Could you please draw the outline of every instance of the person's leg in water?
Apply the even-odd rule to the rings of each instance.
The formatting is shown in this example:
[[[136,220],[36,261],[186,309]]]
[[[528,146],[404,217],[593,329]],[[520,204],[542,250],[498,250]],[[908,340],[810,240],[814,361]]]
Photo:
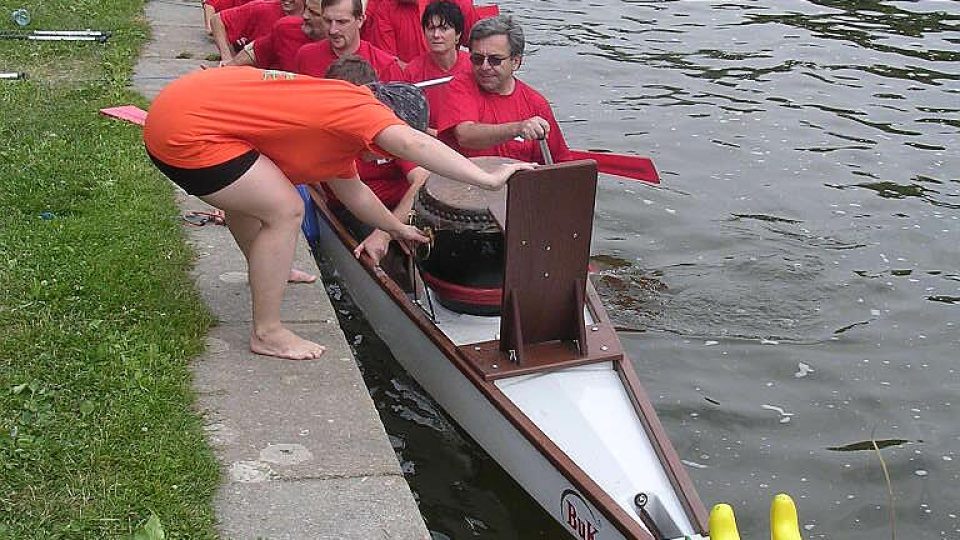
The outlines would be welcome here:
[[[239,212],[224,211],[225,222],[245,257],[249,260],[248,254],[250,241],[255,237],[262,225],[260,220]],[[317,276],[295,268],[291,268],[287,281],[293,283],[312,283],[317,280]]]
[[[233,218],[226,221],[239,244],[245,244],[244,252],[248,262],[253,318],[250,342],[251,351],[258,354],[298,360],[318,358],[326,350],[323,346],[298,336],[283,326],[280,317],[280,308],[286,283],[291,269],[304,208],[303,202],[294,186],[269,158],[261,155],[253,165],[233,183],[214,193],[199,197],[206,202],[223,210]],[[251,219],[260,222],[260,227],[250,226]]]

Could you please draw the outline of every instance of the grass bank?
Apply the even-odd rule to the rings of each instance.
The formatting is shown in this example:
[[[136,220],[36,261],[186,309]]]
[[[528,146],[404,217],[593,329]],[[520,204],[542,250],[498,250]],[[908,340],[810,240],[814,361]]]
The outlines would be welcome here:
[[[211,498],[218,481],[217,463],[204,441],[200,419],[193,413],[188,360],[202,349],[204,336],[211,321],[187,275],[192,256],[182,237],[171,189],[144,156],[138,126],[98,116],[101,107],[131,103],[147,105],[128,85],[134,62],[147,33],[140,0],[50,0],[38,1],[0,1],[0,31],[15,30],[9,16],[13,8],[26,7],[34,18],[29,29],[104,29],[114,33],[107,44],[0,40],[0,71],[25,71],[31,76],[26,81],[0,81],[0,538],[124,538],[136,532],[152,514],[158,516],[168,538],[214,538]]]

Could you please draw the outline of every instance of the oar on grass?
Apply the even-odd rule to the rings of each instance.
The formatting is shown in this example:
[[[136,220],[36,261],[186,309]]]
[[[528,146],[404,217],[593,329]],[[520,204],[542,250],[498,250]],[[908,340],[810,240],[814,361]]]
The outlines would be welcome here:
[[[27,33],[5,31],[0,33],[0,39],[13,39],[37,41],[93,41],[103,43],[107,41],[111,34],[107,32],[89,30],[71,31],[47,31],[38,30]]]

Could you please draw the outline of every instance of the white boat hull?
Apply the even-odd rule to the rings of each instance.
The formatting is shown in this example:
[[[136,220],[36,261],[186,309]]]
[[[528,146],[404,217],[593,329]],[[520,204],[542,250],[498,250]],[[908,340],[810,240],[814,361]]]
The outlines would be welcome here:
[[[354,300],[405,370],[555,519],[575,538],[599,540],[642,537],[649,529],[641,522],[633,498],[641,490],[656,501],[648,506],[665,538],[702,538],[688,518],[640,422],[630,400],[610,362],[562,369],[558,371],[505,378],[495,382],[496,389],[552,442],[592,479],[596,480],[633,523],[624,531],[623,524],[618,525],[572,482],[548,455],[526,437],[490,398],[453,363],[440,345],[426,333],[351,253],[321,215],[317,247],[337,270]],[[576,381],[593,380],[577,389]],[[542,400],[547,395],[549,407]]]

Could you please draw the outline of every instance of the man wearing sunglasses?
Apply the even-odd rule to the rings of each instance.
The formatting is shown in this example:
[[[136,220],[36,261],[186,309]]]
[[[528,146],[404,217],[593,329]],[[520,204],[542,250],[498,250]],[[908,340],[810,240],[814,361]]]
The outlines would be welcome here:
[[[468,75],[458,75],[448,84],[442,100],[437,100],[436,127],[442,140],[467,156],[503,156],[529,162],[544,163],[538,140],[545,138],[554,161],[566,161],[569,150],[547,100],[533,88],[514,77],[522,62],[524,39],[522,28],[509,16],[502,15],[481,20],[474,25],[470,35],[470,57],[472,72]]]

